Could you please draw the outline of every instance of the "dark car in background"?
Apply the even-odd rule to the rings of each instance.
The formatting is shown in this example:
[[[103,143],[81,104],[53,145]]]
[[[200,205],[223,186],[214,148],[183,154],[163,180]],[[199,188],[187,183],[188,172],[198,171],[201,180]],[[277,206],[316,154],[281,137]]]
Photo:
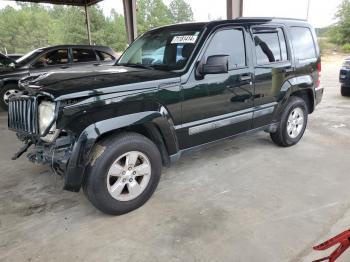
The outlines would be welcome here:
[[[350,96],[350,57],[346,57],[344,61],[342,66],[340,70],[339,79],[339,80],[341,84],[341,95],[344,96]]]
[[[58,46],[54,46],[36,49],[23,56],[16,60],[2,54],[1,53],[0,60],[3,62],[0,62],[0,107],[5,110],[7,110],[8,106],[9,97],[20,92],[21,90],[17,83],[21,78],[33,75],[42,74],[53,70],[58,71],[65,71],[79,67],[86,66],[111,65],[115,64],[118,56],[112,48],[104,46],[76,45],[60,45]]]

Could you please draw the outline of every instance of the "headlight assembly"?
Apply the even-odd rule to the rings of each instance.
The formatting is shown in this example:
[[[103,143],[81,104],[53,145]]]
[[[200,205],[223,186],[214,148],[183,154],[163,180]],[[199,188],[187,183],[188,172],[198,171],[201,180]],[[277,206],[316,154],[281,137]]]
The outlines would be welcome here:
[[[53,123],[55,115],[55,103],[47,101],[42,101],[39,105],[38,109],[39,129],[41,135],[43,135],[49,126]]]

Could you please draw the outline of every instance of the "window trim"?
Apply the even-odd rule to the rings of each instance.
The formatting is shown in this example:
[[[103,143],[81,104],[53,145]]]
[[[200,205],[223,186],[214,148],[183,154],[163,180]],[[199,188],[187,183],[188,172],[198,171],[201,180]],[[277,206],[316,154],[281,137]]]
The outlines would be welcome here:
[[[250,30],[252,41],[253,46],[252,46],[254,58],[254,67],[258,67],[265,68],[272,67],[275,65],[279,65],[289,63],[291,63],[291,57],[290,48],[288,42],[285,26],[282,25],[278,25],[271,24],[267,25],[255,25],[250,27]],[[265,28],[269,30],[275,30],[277,31],[277,35],[280,48],[280,55],[282,60],[282,54],[281,43],[278,32],[278,29],[281,29],[282,32],[284,37],[285,47],[286,45],[287,59],[285,60],[265,63],[263,64],[258,64],[257,61],[256,47],[255,46],[254,34],[256,34],[253,30],[257,28]]]
[[[227,25],[226,26],[217,28],[217,29],[212,32],[208,40],[207,40],[203,50],[200,55],[199,59],[196,61],[198,61],[200,65],[204,63],[203,58],[204,58],[209,47],[213,39],[217,33],[222,31],[227,30],[238,29],[242,31],[243,35],[243,39],[245,56],[245,66],[242,66],[234,68],[228,69],[228,73],[229,72],[236,70],[239,70],[249,68],[249,60],[247,50],[247,44],[245,28],[243,26]]]

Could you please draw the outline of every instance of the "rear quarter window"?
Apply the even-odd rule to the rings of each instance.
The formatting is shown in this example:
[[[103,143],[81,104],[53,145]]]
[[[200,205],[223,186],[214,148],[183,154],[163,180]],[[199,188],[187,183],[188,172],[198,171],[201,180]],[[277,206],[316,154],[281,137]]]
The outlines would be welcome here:
[[[311,30],[309,28],[305,27],[291,27],[290,31],[291,33],[292,47],[293,45],[294,54],[297,60],[304,60],[316,58],[316,52],[315,45]]]

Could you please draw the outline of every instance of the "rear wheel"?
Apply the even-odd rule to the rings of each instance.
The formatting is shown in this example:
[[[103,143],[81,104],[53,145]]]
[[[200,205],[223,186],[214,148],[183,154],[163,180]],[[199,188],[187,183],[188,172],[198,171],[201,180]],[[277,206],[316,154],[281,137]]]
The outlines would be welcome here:
[[[21,92],[17,85],[13,84],[9,84],[11,85],[7,85],[0,89],[0,107],[6,111],[8,110],[8,105],[10,97],[14,95],[18,94]]]
[[[291,97],[289,100],[282,113],[279,124],[277,129],[275,133],[270,133],[271,138],[274,143],[280,146],[286,147],[294,145],[298,143],[302,137],[306,128],[307,124],[308,116],[308,112],[306,104],[304,100],[298,97]]]
[[[350,87],[341,86],[341,95],[344,96],[350,96]]]
[[[157,146],[149,139],[137,133],[125,133],[114,137],[105,139],[98,144],[95,148],[92,159],[86,171],[86,176],[83,187],[85,194],[94,206],[103,212],[114,215],[120,215],[131,211],[141,206],[150,198],[157,186],[161,175],[161,157]]]

